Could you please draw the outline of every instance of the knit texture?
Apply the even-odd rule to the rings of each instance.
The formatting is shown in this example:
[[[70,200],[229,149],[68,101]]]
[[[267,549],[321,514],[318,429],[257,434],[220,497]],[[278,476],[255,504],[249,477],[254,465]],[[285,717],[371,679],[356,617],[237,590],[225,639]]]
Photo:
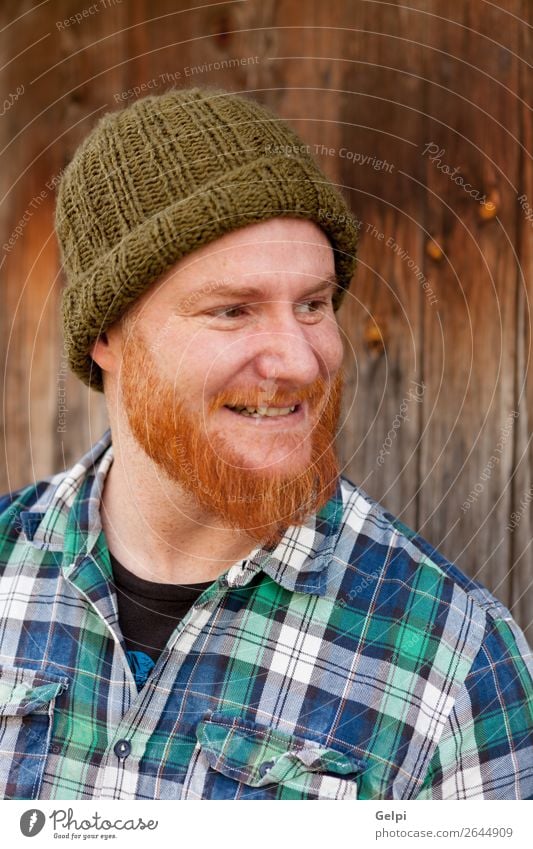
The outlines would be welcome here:
[[[326,177],[309,154],[301,151],[302,141],[280,118],[251,99],[215,88],[195,87],[142,98],[120,111],[104,114],[78,149],[63,174],[57,191],[56,228],[66,282],[61,305],[65,345],[71,369],[89,386],[103,392],[102,373],[89,354],[92,344],[153,282],[185,255],[233,230],[279,216],[308,219],[317,223],[331,240],[340,287],[334,298],[334,309],[338,309],[356,267],[357,225],[341,193]]]

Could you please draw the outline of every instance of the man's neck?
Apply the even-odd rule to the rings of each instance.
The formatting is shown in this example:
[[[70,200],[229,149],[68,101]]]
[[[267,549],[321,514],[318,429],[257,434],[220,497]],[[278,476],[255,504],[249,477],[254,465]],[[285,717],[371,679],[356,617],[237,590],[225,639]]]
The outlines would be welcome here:
[[[179,485],[168,478],[128,436],[123,435],[122,439],[113,440],[114,459],[106,478],[100,509],[102,525],[109,549],[120,563],[140,578],[163,583],[197,583],[215,579],[232,565],[244,558],[258,545],[245,533],[224,527],[218,517],[202,509]]]

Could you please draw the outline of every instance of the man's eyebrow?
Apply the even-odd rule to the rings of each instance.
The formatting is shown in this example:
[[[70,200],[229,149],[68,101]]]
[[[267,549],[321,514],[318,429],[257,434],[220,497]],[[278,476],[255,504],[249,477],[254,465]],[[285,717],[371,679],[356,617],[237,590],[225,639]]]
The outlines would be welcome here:
[[[189,298],[197,301],[206,299],[229,298],[245,299],[250,298],[263,299],[267,293],[260,287],[245,285],[241,286],[227,285],[221,283],[217,285],[216,280],[211,283],[204,284],[196,293],[190,293]],[[336,274],[332,274],[311,288],[302,293],[299,297],[307,297],[311,295],[331,289],[336,289],[340,285]]]

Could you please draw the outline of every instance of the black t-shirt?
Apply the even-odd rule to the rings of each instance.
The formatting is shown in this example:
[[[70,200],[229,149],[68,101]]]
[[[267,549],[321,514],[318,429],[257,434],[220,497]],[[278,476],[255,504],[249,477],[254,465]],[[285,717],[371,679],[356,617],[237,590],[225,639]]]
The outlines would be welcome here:
[[[194,602],[214,581],[183,585],[157,583],[140,578],[129,571],[110,553],[118,604],[119,624],[126,644],[128,660],[140,691],[158,658],[180,620],[184,617]]]

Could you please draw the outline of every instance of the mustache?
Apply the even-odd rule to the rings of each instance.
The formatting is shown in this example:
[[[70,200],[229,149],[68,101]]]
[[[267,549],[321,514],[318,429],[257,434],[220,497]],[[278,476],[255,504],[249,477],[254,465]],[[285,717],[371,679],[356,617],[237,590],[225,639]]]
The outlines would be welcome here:
[[[322,376],[311,384],[297,391],[283,393],[277,390],[263,389],[252,387],[248,390],[244,389],[234,390],[224,390],[217,395],[208,406],[208,411],[213,412],[222,406],[265,406],[286,407],[301,404],[305,401],[309,402],[311,407],[316,406],[329,395],[333,386],[333,381],[327,381]]]

